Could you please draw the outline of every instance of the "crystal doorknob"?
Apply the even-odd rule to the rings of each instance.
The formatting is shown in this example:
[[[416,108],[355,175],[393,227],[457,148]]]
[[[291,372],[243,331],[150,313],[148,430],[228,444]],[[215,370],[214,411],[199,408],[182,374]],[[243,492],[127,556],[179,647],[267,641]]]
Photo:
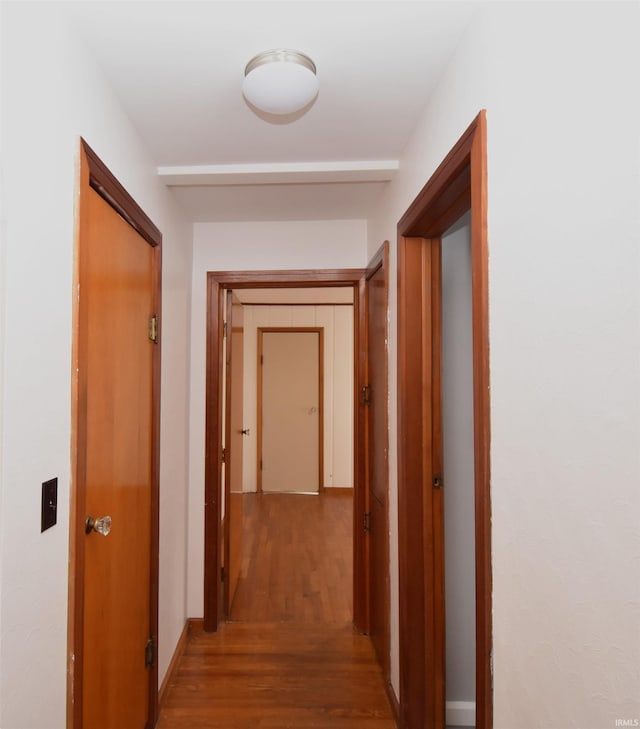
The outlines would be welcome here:
[[[91,516],[87,517],[85,525],[85,532],[88,534],[94,531],[106,537],[110,533],[112,520],[108,515],[98,519]]]

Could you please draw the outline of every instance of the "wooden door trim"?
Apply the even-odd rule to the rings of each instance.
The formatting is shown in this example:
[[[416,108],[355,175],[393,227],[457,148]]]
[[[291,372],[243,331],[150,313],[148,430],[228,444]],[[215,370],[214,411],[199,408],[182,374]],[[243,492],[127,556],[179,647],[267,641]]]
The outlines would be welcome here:
[[[82,245],[87,236],[88,190],[94,190],[153,247],[153,306],[158,319],[158,344],[153,350],[151,448],[151,511],[150,637],[158,641],[159,530],[160,401],[161,350],[160,345],[161,313],[161,252],[162,234],[131,196],[86,142],[80,137],[80,160],[78,186],[79,198],[75,235],[74,286],[73,314],[71,400],[71,459],[67,663],[67,729],[82,729],[82,675],[84,651],[83,641],[85,541],[84,524],[86,513],[85,487],[86,483],[87,348],[87,313],[82,296],[85,267]],[[148,706],[149,728],[156,725],[158,705],[158,660],[150,669]]]
[[[324,341],[324,327],[257,327],[258,340],[257,353],[257,446],[257,492],[262,494],[262,471],[261,467],[262,459],[262,398],[263,382],[262,371],[263,333],[315,333],[319,334],[318,346],[319,358],[318,383],[319,413],[318,450],[318,493],[325,491],[324,482]]]
[[[350,286],[354,288],[354,512],[354,625],[364,633],[368,628],[365,611],[366,605],[362,594],[363,564],[365,543],[360,514],[364,512],[363,494],[365,490],[364,457],[365,432],[364,427],[364,408],[360,400],[360,389],[364,383],[366,359],[364,349],[364,280],[366,269],[315,269],[309,270],[233,271],[207,272],[207,296],[205,430],[204,599],[204,626],[207,631],[216,631],[222,618],[218,602],[220,579],[219,529],[221,512],[221,480],[222,418],[221,405],[222,361],[222,298],[226,289],[271,288],[314,288]]]
[[[425,640],[426,626],[417,627],[416,601],[424,614],[424,589],[431,591],[435,586],[427,571],[423,584],[407,584],[407,575],[425,575],[423,549],[416,550],[407,533],[407,497],[412,489],[421,488],[432,475],[426,473],[422,453],[414,445],[414,433],[422,434],[421,398],[416,395],[422,391],[424,374],[421,362],[417,364],[415,353],[423,351],[423,330],[421,316],[412,311],[412,302],[424,298],[422,277],[413,267],[422,254],[415,238],[437,239],[467,210],[471,210],[474,433],[476,563],[476,725],[478,729],[491,729],[493,718],[491,670],[492,635],[491,511],[490,490],[490,434],[488,304],[487,179],[486,114],[483,109],[477,116],[431,177],[398,223],[398,461],[400,605],[400,658],[401,688],[408,671],[420,671],[424,683],[433,672],[433,652],[430,666],[418,665],[410,659],[416,646]],[[421,534],[423,548],[432,556],[432,534]],[[402,722],[406,716],[406,697],[400,696]],[[433,621],[436,616],[432,605],[426,622]],[[413,631],[414,623],[422,634],[408,636],[407,631]]]
[[[385,627],[385,633],[383,637],[384,653],[381,665],[386,685],[390,686],[390,547],[387,535],[384,571],[386,571],[387,586],[383,608],[383,620]],[[369,262],[366,279],[367,283],[381,268],[384,273],[385,297],[385,309],[387,316],[385,323],[385,339],[388,343],[388,309],[389,257],[390,243],[386,239]],[[389,499],[388,456],[388,422],[389,418],[388,407],[383,408],[384,431],[387,435],[386,442],[382,444],[376,443],[374,447],[379,448],[383,447],[384,453],[386,495],[385,512],[385,535],[389,533]],[[386,404],[388,399],[388,347],[387,345],[383,373],[383,379],[386,384],[386,389],[382,399]],[[365,459],[368,468],[371,443],[370,430],[367,416],[367,425],[366,450]],[[370,475],[367,470],[367,487],[366,492],[367,502],[366,511],[371,512],[370,498]],[[367,586],[371,585],[371,556],[368,548],[367,561]],[[367,291],[367,304],[365,308],[367,315],[367,354],[369,350],[368,337],[369,325],[368,288]],[[367,384],[370,384],[369,361],[367,356]],[[371,597],[369,592],[367,603],[369,607],[369,622]],[[367,409],[366,416],[371,412]]]

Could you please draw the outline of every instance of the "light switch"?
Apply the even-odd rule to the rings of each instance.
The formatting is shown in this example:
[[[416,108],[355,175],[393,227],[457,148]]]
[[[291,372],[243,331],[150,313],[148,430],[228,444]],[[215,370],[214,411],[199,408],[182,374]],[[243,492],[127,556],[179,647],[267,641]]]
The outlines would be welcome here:
[[[54,478],[42,483],[41,521],[41,533],[56,524],[57,520],[57,493],[58,479]]]

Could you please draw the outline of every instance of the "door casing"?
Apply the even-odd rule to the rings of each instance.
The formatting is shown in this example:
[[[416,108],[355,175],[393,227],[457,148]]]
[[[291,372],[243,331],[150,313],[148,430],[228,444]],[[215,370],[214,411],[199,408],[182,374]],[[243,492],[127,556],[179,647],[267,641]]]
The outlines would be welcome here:
[[[367,445],[367,475],[370,531],[369,536],[369,578],[370,634],[387,686],[390,687],[390,608],[388,450],[388,295],[389,241],[385,241],[368,265],[366,283],[367,347],[367,399],[369,404],[366,409]],[[374,291],[375,281],[382,284],[382,292]]]
[[[225,465],[224,488],[225,517],[223,523],[225,582],[223,590],[222,609],[226,619],[230,619],[234,595],[240,575],[242,556],[242,529],[243,509],[242,482],[242,458],[244,430],[243,421],[243,366],[242,355],[244,347],[244,318],[242,304],[231,290],[227,290],[226,313],[228,329],[226,341],[225,404],[225,443],[232,444]]]
[[[87,325],[87,314],[82,295],[83,273],[83,243],[86,238],[89,221],[87,213],[89,191],[94,190],[153,247],[153,308],[157,317],[157,343],[153,351],[151,441],[151,491],[150,528],[151,542],[150,585],[150,637],[158,641],[159,522],[160,388],[161,256],[162,234],[91,148],[84,139],[80,139],[79,202],[75,236],[74,291],[80,292],[74,298],[72,360],[72,428],[71,451],[69,586],[68,599],[67,702],[67,729],[81,729],[83,712],[82,700],[83,638],[84,611],[85,525],[87,376],[86,339],[83,335]],[[154,727],[157,719],[158,673],[157,659],[150,668],[148,706],[148,728]],[[118,640],[118,636],[106,636],[105,639]]]
[[[333,269],[327,270],[233,271],[207,272],[206,388],[205,465],[204,608],[204,629],[215,632],[224,616],[220,608],[221,566],[220,550],[222,438],[222,376],[223,298],[227,289],[353,287],[354,291],[354,504],[354,565],[353,588],[354,626],[364,634],[369,631],[367,594],[368,564],[368,540],[362,526],[363,514],[368,511],[365,462],[365,414],[361,394],[366,375],[365,269]]]
[[[432,297],[440,279],[433,274],[439,264],[440,236],[467,211],[471,211],[475,512],[476,635],[476,729],[492,729],[492,618],[489,366],[486,111],[480,112],[408,208],[398,224],[398,442],[400,674],[400,721],[402,729],[433,729],[443,722],[441,693],[444,689],[444,595],[441,569],[443,538],[441,507],[432,485],[440,455],[436,448],[425,456],[424,441],[437,442],[431,431],[432,413],[423,412],[439,383],[433,381],[432,350],[439,351],[439,332],[432,322]]]

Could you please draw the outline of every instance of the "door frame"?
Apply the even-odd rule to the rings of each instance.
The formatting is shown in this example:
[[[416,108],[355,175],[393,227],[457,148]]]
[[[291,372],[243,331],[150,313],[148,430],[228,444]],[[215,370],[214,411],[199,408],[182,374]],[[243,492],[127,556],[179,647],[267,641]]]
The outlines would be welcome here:
[[[157,720],[158,698],[158,676],[157,653],[158,631],[159,537],[160,396],[161,350],[160,342],[161,304],[161,254],[162,234],[131,196],[86,142],[80,137],[79,193],[74,246],[74,290],[73,311],[71,401],[71,446],[70,523],[67,657],[67,729],[82,728],[84,589],[86,492],[87,341],[88,314],[84,296],[85,260],[83,250],[88,228],[88,199],[90,190],[95,191],[149,243],[153,251],[152,273],[153,307],[157,317],[157,345],[153,347],[151,443],[151,505],[150,623],[150,636],[156,644],[156,659],[150,669],[148,707],[148,727],[154,727]]]
[[[375,443],[374,447],[383,449],[385,493],[385,522],[383,528],[385,546],[383,568],[386,580],[384,601],[382,607],[384,630],[382,637],[382,654],[376,650],[378,660],[381,666],[389,695],[390,683],[390,565],[389,542],[389,480],[388,457],[389,442],[388,433],[389,414],[387,405],[389,392],[388,371],[389,354],[388,343],[389,279],[389,241],[385,240],[369,262],[367,269],[365,294],[367,330],[367,385],[371,386],[369,347],[369,324],[370,314],[369,301],[370,281],[381,269],[384,275],[385,311],[386,312],[384,334],[386,344],[382,379],[385,383],[384,391],[380,393],[378,400],[384,403],[381,413],[385,435],[384,444]],[[371,483],[371,476],[369,472],[371,444],[371,407],[366,408],[367,447],[366,455],[368,512],[371,513],[372,492]],[[367,603],[369,607],[369,622],[371,618],[371,608],[372,600],[371,589],[374,566],[371,559],[371,551],[369,542],[369,570],[366,581],[369,592]]]
[[[263,370],[262,366],[263,344],[263,333],[318,333],[318,341],[319,366],[318,371],[319,424],[318,433],[318,493],[324,491],[324,415],[324,327],[258,327],[257,331],[258,341],[257,354],[258,358],[257,369],[257,461],[256,469],[257,481],[257,492],[262,494],[262,439],[263,429],[262,425],[263,407]]]
[[[492,589],[491,551],[489,350],[488,305],[487,172],[486,112],[482,110],[450,151],[398,222],[398,441],[399,559],[400,593],[400,704],[401,726],[407,727],[417,702],[424,706],[424,727],[435,726],[436,692],[433,677],[443,672],[444,634],[444,596],[435,558],[440,547],[435,503],[420,494],[431,494],[433,473],[423,455],[422,438],[423,403],[430,385],[423,380],[432,363],[422,361],[422,354],[431,351],[431,327],[423,324],[431,315],[429,302],[435,279],[423,277],[421,263],[429,247],[464,213],[471,209],[474,459],[475,487],[476,657],[476,729],[491,729],[493,718],[492,694]],[[416,656],[416,645],[423,645],[425,658]],[[416,595],[420,595],[423,609],[415,610]],[[409,525],[417,527],[420,533],[411,535]],[[415,503],[423,504],[417,517]],[[415,550],[416,540],[423,548]]]
[[[220,524],[221,520],[222,408],[223,297],[227,289],[353,287],[354,293],[354,485],[353,532],[354,545],[353,596],[354,624],[363,634],[369,630],[366,580],[368,569],[368,541],[362,527],[364,514],[367,510],[365,459],[366,434],[364,405],[360,396],[365,383],[366,367],[366,328],[364,298],[366,269],[227,271],[207,272],[207,294],[205,432],[204,577],[204,630],[215,633],[223,617],[220,598],[221,568]]]

